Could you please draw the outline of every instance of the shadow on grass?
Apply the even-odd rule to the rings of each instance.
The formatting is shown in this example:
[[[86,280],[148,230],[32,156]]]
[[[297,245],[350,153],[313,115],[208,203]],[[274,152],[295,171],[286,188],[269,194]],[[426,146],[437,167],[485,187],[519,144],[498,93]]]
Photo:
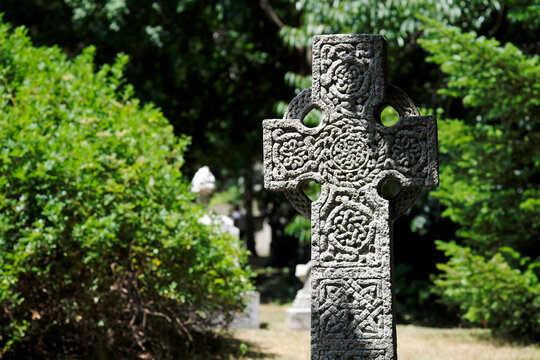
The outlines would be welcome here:
[[[232,337],[228,333],[214,334],[208,334],[208,333],[194,339],[191,350],[187,355],[186,360],[231,360],[254,359],[270,359],[275,358],[275,354],[266,353],[261,351],[258,345],[253,343],[239,340]]]

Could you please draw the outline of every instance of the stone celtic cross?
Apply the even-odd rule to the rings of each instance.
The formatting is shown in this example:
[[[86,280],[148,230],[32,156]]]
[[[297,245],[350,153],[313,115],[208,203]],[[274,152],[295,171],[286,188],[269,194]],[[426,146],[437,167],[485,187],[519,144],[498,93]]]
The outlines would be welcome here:
[[[286,197],[299,212],[312,219],[312,253],[311,294],[312,298],[311,355],[312,360],[392,360],[397,358],[392,286],[392,222],[414,203],[423,187],[438,187],[438,155],[436,121],[434,116],[421,116],[409,97],[401,90],[385,82],[386,40],[380,35],[324,35],[313,38],[313,67],[312,88],[303,91],[289,104],[283,119],[263,120],[264,149],[264,180],[266,189],[284,191]],[[380,112],[386,106],[392,106],[400,115],[399,121],[390,128],[380,122]],[[301,190],[302,185],[310,180],[321,184],[321,195],[313,204]],[[309,129],[301,121],[314,108],[320,109],[323,115],[320,125]],[[397,185],[399,192],[385,194],[388,184]]]

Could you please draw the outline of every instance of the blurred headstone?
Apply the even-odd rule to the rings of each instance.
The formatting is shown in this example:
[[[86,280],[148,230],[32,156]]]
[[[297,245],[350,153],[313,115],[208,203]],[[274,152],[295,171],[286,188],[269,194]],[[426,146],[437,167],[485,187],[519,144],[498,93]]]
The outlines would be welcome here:
[[[233,219],[227,216],[215,214],[212,216],[205,214],[200,220],[199,218],[199,223],[206,225],[212,225],[216,227],[220,232],[224,233],[228,233],[238,238],[240,234],[240,229],[235,226],[234,225]]]
[[[263,218],[262,225],[261,229],[255,232],[255,244],[257,255],[260,257],[269,257],[271,252],[272,233],[272,229],[269,223],[267,218]]]
[[[203,205],[208,206],[211,197],[215,190],[215,178],[208,166],[203,166],[196,172],[192,180],[192,186],[191,190],[198,195],[198,201],[202,203]]]
[[[235,314],[234,320],[230,323],[229,328],[239,329],[243,328],[252,329],[257,329],[260,327],[259,320],[259,316],[260,296],[259,292],[255,291],[250,291],[245,295],[246,306],[243,312]]]
[[[246,300],[246,308],[241,312],[234,314],[234,320],[228,325],[233,328],[259,328],[259,311],[260,297],[258,292],[251,291],[245,294]],[[215,189],[215,178],[208,166],[204,166],[197,171],[192,181],[192,191],[198,194],[198,199],[203,205],[208,206],[211,197]],[[199,221],[199,223],[210,226],[215,226],[221,233],[229,233],[236,237],[240,237],[240,229],[234,225],[234,220],[226,215],[210,214],[205,214]]]
[[[423,187],[432,188],[438,186],[438,158],[436,121],[434,116],[421,116],[410,98],[400,89],[385,83],[386,41],[381,35],[325,35],[313,37],[313,61],[312,88],[302,91],[288,106],[283,119],[263,121],[265,187],[270,190],[284,191],[285,195],[298,211],[312,220],[311,321],[311,356],[313,360],[347,359],[392,360],[397,358],[392,289],[392,222],[414,203]],[[302,191],[301,187],[307,180],[321,183],[321,195],[313,204]],[[384,106],[392,106],[401,117],[392,127],[383,126],[379,117]],[[320,109],[323,113],[319,126],[307,127],[301,120],[314,108]]]
[[[195,174],[192,180],[192,191],[198,195],[198,201],[207,207],[212,196],[215,191],[215,178],[208,166],[202,166]],[[240,231],[234,224],[233,219],[225,215],[214,214],[210,215],[206,214],[198,222],[205,225],[212,225],[217,227],[222,233],[229,233],[239,238]]]
[[[304,284],[303,288],[298,291],[291,307],[286,310],[286,323],[289,328],[295,330],[307,330],[311,328],[311,297],[310,293],[311,283],[310,279],[311,267],[311,262],[304,264],[298,264],[296,267],[295,276],[301,280]]]

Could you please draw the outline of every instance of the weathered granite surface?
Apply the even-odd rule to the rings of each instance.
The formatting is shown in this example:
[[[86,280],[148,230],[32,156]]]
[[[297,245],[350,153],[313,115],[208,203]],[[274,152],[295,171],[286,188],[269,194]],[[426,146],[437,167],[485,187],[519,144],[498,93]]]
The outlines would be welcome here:
[[[423,187],[438,187],[438,158],[436,121],[434,116],[421,116],[410,98],[401,90],[385,82],[386,42],[380,35],[324,35],[313,38],[313,88],[304,90],[290,103],[283,119],[263,120],[265,188],[284,192],[297,211],[312,219],[312,260],[311,285],[312,307],[311,336],[312,360],[346,359],[387,360],[397,359],[392,288],[392,221],[413,204]],[[313,204],[300,189],[302,183],[313,180],[322,184],[322,194]],[[389,128],[380,123],[380,111],[387,105],[394,107],[401,117],[398,123]],[[319,126],[307,128],[301,120],[314,108],[322,109],[323,116]],[[392,184],[400,187],[398,194],[387,195],[386,184]]]

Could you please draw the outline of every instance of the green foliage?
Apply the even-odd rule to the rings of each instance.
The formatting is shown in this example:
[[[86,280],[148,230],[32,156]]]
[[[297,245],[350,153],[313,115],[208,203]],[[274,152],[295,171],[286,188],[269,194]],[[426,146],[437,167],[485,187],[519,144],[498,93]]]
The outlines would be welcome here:
[[[395,0],[382,2],[373,0],[354,0],[320,1],[301,0],[295,2],[297,10],[302,12],[302,24],[298,27],[285,27],[280,30],[285,43],[292,47],[310,46],[312,36],[320,34],[343,33],[378,33],[386,37],[390,44],[390,50],[403,48],[409,37],[417,32],[420,21],[413,16],[419,13],[434,19],[447,21],[451,23],[461,22],[470,24],[474,29],[480,27],[492,11],[500,7],[499,1],[485,0],[463,1],[448,1],[426,0],[417,1]]]
[[[461,226],[457,234],[471,247],[461,247],[453,243],[438,242],[438,247],[451,257],[447,264],[439,264],[439,269],[443,271],[435,280],[435,290],[446,304],[459,306],[463,313],[463,318],[473,323],[489,326],[497,334],[523,340],[540,340],[540,286],[534,269],[540,266],[538,260],[531,262],[516,251],[538,257],[537,241],[540,230],[540,187],[538,183],[540,164],[540,59],[536,56],[526,56],[510,42],[502,46],[498,41],[469,33],[424,18],[426,25],[425,39],[419,40],[420,44],[432,54],[428,60],[439,64],[446,75],[446,88],[439,90],[443,94],[463,99],[463,104],[470,109],[464,120],[444,120],[439,122],[439,141],[443,162],[440,169],[441,187],[434,195],[448,208],[443,213]]]
[[[292,271],[287,267],[282,268],[268,267],[260,268],[254,270],[257,274],[256,282],[258,291],[260,292],[261,302],[266,303],[289,304],[293,301],[298,290],[302,288],[303,284],[296,277]]]
[[[399,119],[399,115],[393,107],[389,106],[385,108],[384,108],[380,115],[381,123],[386,126],[391,126],[397,123]]]
[[[463,103],[471,108],[471,119],[440,121],[440,150],[445,160],[441,167],[441,188],[435,194],[448,208],[445,213],[462,226],[458,234],[469,243],[484,252],[495,253],[500,246],[510,246],[520,251],[534,248],[540,228],[540,208],[538,202],[540,191],[537,179],[540,175],[540,122],[538,116],[540,109],[540,59],[536,56],[526,56],[509,42],[503,47],[495,40],[477,37],[475,33],[463,33],[458,29],[427,20],[427,37],[419,42],[433,54],[428,60],[441,65],[441,69],[447,74],[447,86],[441,93],[463,98]]]
[[[236,184],[232,184],[223,191],[215,193],[212,197],[209,204],[210,206],[226,204],[241,205],[242,201],[242,191],[240,187]]]
[[[293,236],[297,238],[302,242],[311,242],[311,221],[305,217],[301,215],[296,215],[287,225],[285,228],[285,233],[289,235]]]
[[[493,13],[501,8],[500,2],[493,0],[453,1],[424,0],[418,1],[396,0],[389,1],[363,0],[313,1],[308,0],[292,1],[295,5],[296,9],[300,15],[300,24],[296,26],[285,26],[280,29],[280,35],[286,45],[292,48],[302,49],[311,46],[311,40],[314,35],[338,33],[374,33],[383,35],[388,41],[389,72],[390,78],[394,81],[408,72],[413,71],[419,65],[411,63],[412,55],[417,46],[416,39],[421,33],[420,29],[421,21],[414,15],[421,14],[430,18],[454,24],[459,24],[470,29],[479,29]],[[288,72],[284,81],[297,92],[311,85],[311,75]]]
[[[427,60],[441,65],[441,70],[448,75],[446,80],[448,88],[440,91],[440,93],[456,97],[462,97],[464,105],[474,107],[476,112],[483,116],[476,122],[483,123],[491,123],[495,120],[508,128],[515,126],[519,129],[530,131],[534,125],[534,119],[529,116],[540,106],[540,87],[539,83],[540,75],[540,63],[538,57],[525,56],[519,49],[509,42],[503,46],[495,39],[488,39],[473,32],[463,33],[459,28],[446,26],[440,23],[424,18],[427,24],[425,34],[426,38],[418,41],[424,48],[433,54]]]
[[[421,318],[431,321],[426,323],[433,326],[433,320],[437,321],[439,319],[434,319],[438,314],[423,314],[422,318],[419,313],[427,312],[435,312],[433,308],[429,303],[435,295],[431,292],[429,279],[423,280],[415,279],[409,275],[413,270],[410,264],[401,263],[396,265],[394,269],[394,292],[396,299],[400,299],[395,303],[395,310],[398,317],[398,322],[403,321],[408,322],[417,320]]]
[[[192,151],[187,155],[201,164],[208,165],[218,174],[222,169],[237,176],[251,171],[252,164],[260,159],[261,150],[258,120],[270,115],[274,100],[267,96],[280,90],[279,86],[271,85],[274,80],[278,61],[270,57],[269,50],[273,50],[275,42],[267,40],[278,35],[266,30],[261,24],[260,14],[254,11],[249,1],[179,0],[154,1],[138,0],[134,1],[116,0],[63,0],[70,7],[74,31],[80,31],[84,34],[83,41],[104,48],[113,53],[128,52],[134,63],[126,68],[128,77],[135,85],[138,95],[159,105],[178,133],[188,133],[193,139]],[[228,154],[219,158],[213,154]],[[283,70],[277,70],[280,78]]]
[[[111,63],[118,52],[126,53],[131,59],[125,68],[125,76],[134,87],[137,96],[143,103],[152,102],[162,110],[177,134],[188,134],[192,139],[185,171],[192,173],[201,165],[209,165],[219,180],[226,179],[251,176],[253,164],[259,161],[262,152],[259,120],[271,116],[276,99],[283,94],[285,85],[274,80],[283,78],[290,57],[278,40],[278,35],[257,2],[245,0],[152,0],[2,0],[0,10],[10,22],[27,26],[35,42],[42,45],[58,45],[69,54],[78,54],[83,47],[94,45],[99,49],[95,57],[98,64]],[[289,7],[288,0],[271,1],[280,15],[286,14]]]
[[[540,266],[540,262],[534,262],[509,248],[505,247],[488,259],[483,256],[475,254],[469,247],[462,247],[454,243],[437,242],[438,249],[442,250],[451,260],[446,264],[439,264],[439,269],[444,272],[435,280],[435,291],[441,296],[445,303],[451,306],[458,306],[464,313],[463,317],[473,323],[479,325],[487,326],[493,329],[495,334],[509,336],[524,341],[540,341],[540,284],[539,279],[535,272]],[[510,262],[517,263],[517,268],[511,266],[505,258],[509,258]]]
[[[517,21],[524,22],[529,28],[533,29],[537,29],[540,25],[540,0],[506,0],[505,2],[509,5],[510,9],[509,10],[508,16],[513,19]]]
[[[177,349],[188,349],[192,331],[209,325],[213,313],[234,311],[242,307],[241,294],[250,288],[250,272],[242,269],[247,257],[238,241],[198,222],[204,211],[195,203],[181,172],[188,139],[174,137],[171,127],[160,111],[151,105],[142,106],[134,96],[132,87],[124,84],[122,72],[128,57],[119,54],[115,63],[94,69],[94,48],[87,49],[71,61],[56,47],[33,47],[23,28],[12,30],[2,24],[0,30],[0,305],[0,353],[6,358],[55,358],[61,354],[69,357],[134,358],[150,354],[162,358],[178,357]]]

